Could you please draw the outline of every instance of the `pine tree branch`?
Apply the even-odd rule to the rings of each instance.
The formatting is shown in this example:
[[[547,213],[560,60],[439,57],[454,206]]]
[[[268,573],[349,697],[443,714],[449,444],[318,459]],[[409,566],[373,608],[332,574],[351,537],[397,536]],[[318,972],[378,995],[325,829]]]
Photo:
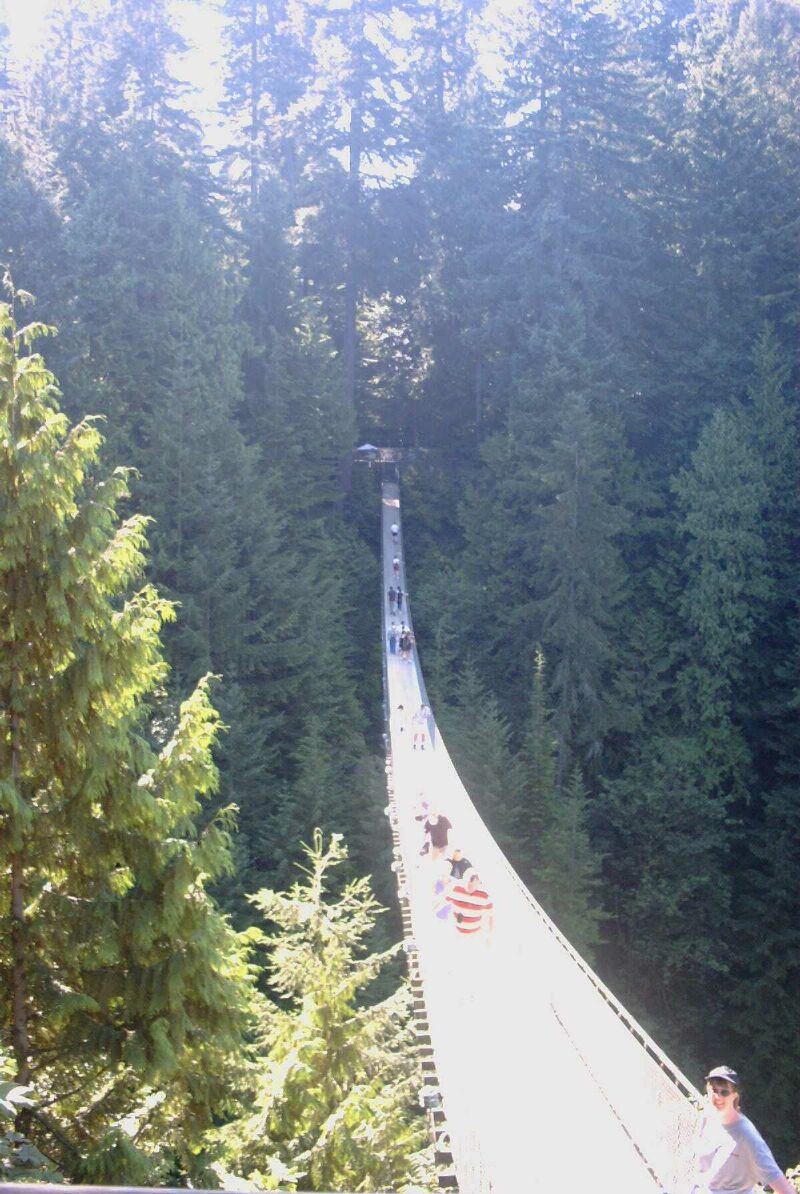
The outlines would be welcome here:
[[[31,1121],[39,1124],[49,1137],[56,1141],[69,1158],[69,1163],[63,1167],[68,1168],[70,1164],[73,1169],[81,1162],[81,1155],[78,1149],[48,1115],[42,1114],[39,1108],[31,1109],[30,1116]]]
[[[82,1082],[68,1091],[43,1101],[38,1101],[37,1106],[39,1110],[53,1106],[58,1103],[70,1098],[97,1080],[104,1073],[109,1071],[109,1066],[102,1066]]]

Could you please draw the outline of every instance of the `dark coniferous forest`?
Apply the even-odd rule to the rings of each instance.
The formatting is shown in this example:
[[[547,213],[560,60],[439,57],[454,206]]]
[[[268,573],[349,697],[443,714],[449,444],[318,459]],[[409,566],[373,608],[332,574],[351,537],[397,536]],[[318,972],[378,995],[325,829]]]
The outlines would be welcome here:
[[[249,894],[289,890],[309,843],[312,869],[337,866],[363,902],[359,932],[380,952],[400,936],[391,913],[375,928],[358,876],[370,874],[380,902],[392,902],[382,751],[377,473],[350,461],[361,441],[415,449],[402,474],[405,538],[418,644],[435,710],[469,792],[532,891],[615,992],[693,1080],[723,1060],[746,1075],[748,1105],[785,1167],[800,1157],[797,1093],[800,971],[800,357],[800,10],[794,0],[531,0],[515,21],[480,0],[221,0],[224,144],[211,150],[180,71],[188,47],[166,0],[61,3],[33,59],[20,64],[0,23],[0,261],[8,272],[1,380],[10,387],[2,484],[5,611],[24,606],[35,660],[7,611],[2,632],[17,653],[2,673],[0,963],[9,975],[0,1062],[41,1100],[16,1120],[56,1169],[73,1179],[212,1183],[211,1162],[314,1190],[362,1179],[309,1143],[316,1128],[293,1124],[292,1095],[254,1076],[292,984],[253,971],[266,909],[287,906]],[[421,1148],[413,1118],[399,1123],[409,1077],[398,1054],[384,1096],[398,1133],[372,1189],[410,1180],[399,1159]],[[248,1119],[256,1099],[279,1146],[270,1155]],[[401,1015],[383,990],[380,1012],[402,1032]],[[25,974],[27,1033],[14,997]],[[106,808],[117,775],[126,777],[112,817]]]

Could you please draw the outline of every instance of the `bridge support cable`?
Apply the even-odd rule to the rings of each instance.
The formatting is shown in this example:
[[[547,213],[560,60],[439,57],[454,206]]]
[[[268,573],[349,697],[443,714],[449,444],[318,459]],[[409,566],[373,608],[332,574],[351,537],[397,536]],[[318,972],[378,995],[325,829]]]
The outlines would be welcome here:
[[[508,1194],[519,1189],[549,1191],[577,1175],[595,1192],[642,1194],[685,1191],[691,1185],[692,1143],[701,1096],[572,947],[523,884],[495,842],[460,781],[434,720],[434,739],[424,751],[413,749],[412,716],[427,696],[416,645],[407,660],[388,651],[387,634],[390,620],[414,628],[406,596],[400,615],[391,615],[385,593],[396,582],[407,593],[402,537],[394,544],[390,526],[402,526],[398,483],[386,481],[382,487],[384,675],[392,790],[390,810],[402,880],[404,921],[413,938],[412,955],[459,1185],[464,1194]],[[450,839],[476,867],[495,907],[492,936],[464,937],[434,915],[433,875],[429,859],[420,855],[422,832],[415,815],[423,798],[453,824]],[[399,560],[399,578],[393,572],[393,559]]]

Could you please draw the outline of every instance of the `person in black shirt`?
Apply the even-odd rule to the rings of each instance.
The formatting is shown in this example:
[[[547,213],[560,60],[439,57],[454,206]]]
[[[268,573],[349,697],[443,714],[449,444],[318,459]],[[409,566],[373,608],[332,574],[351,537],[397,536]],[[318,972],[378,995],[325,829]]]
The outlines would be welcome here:
[[[443,856],[448,844],[448,835],[452,826],[447,818],[431,811],[424,826],[425,831],[429,836],[431,847],[431,857],[434,861]]]
[[[453,847],[451,857],[447,860],[450,865],[450,878],[458,881],[462,879],[466,871],[470,869],[472,865],[470,861],[463,857],[461,850],[457,847]]]

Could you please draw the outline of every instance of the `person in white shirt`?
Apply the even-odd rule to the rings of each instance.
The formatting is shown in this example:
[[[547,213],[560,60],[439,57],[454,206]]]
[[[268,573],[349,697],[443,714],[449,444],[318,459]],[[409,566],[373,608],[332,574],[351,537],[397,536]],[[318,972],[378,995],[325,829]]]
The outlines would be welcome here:
[[[756,1182],[768,1183],[777,1194],[796,1194],[796,1190],[783,1173],[768,1146],[754,1125],[740,1110],[741,1083],[738,1074],[728,1066],[721,1065],[711,1070],[706,1076],[707,1109],[700,1122],[696,1143],[696,1172],[691,1194],[755,1194]]]
[[[425,750],[430,709],[426,704],[422,703],[413,716],[413,749],[416,750],[419,742],[420,750]]]

